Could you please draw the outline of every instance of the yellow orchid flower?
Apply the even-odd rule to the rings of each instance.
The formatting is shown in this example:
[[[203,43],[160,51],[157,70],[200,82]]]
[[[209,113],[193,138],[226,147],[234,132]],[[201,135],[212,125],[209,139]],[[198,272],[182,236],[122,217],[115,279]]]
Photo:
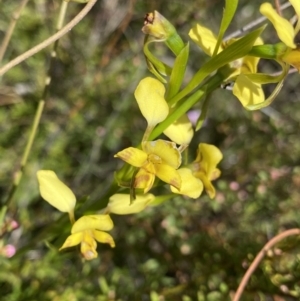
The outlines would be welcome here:
[[[104,210],[105,213],[111,213],[121,215],[134,214],[143,211],[151,202],[155,200],[155,196],[152,194],[136,195],[136,198],[132,204],[130,201],[130,195],[128,194],[113,194],[109,199],[108,205],[107,206]]]
[[[181,178],[177,171],[177,170],[181,163],[181,155],[174,142],[171,142],[163,140],[158,140],[154,141],[146,141],[142,142],[142,150],[136,148],[130,147],[119,152],[114,156],[121,159],[131,165],[140,168],[135,177],[133,188],[143,189],[146,194],[152,187],[156,176],[163,181],[179,189],[181,185]]]
[[[70,217],[72,223],[74,220],[74,208],[76,204],[76,198],[74,194],[69,187],[66,186],[57,176],[54,171],[48,170],[39,170],[37,173],[37,177],[39,185],[40,193],[43,199],[47,201],[51,205],[57,209],[62,212],[68,212]]]
[[[257,66],[260,59],[255,57],[249,56],[244,57],[231,63],[230,67],[235,70],[230,76],[227,80],[228,81],[234,80],[233,93],[240,101],[244,107],[251,105],[255,105],[259,103],[262,103],[265,99],[264,93],[260,84],[252,81],[247,77],[247,74],[252,74],[257,72]],[[192,40],[207,54],[212,57],[217,42],[217,39],[211,30],[198,24],[190,30],[189,35]],[[222,51],[227,46],[235,40],[231,40],[219,46],[218,53]],[[262,41],[260,38],[256,41],[255,45],[262,45]]]
[[[182,183],[180,189],[170,186],[171,190],[173,193],[185,195],[191,198],[198,199],[201,194],[203,190],[203,185],[202,181],[194,176],[193,175],[191,170],[187,168],[181,168],[177,170],[181,177]]]
[[[98,254],[96,250],[97,246],[97,241],[101,243],[107,243],[113,248],[115,247],[115,243],[111,235],[103,231],[110,231],[113,227],[113,223],[109,215],[92,215],[84,216],[77,220],[73,225],[71,231],[72,234],[68,237],[62,246],[59,250],[81,244],[81,253],[86,260],[97,258]]]
[[[163,133],[170,139],[174,142],[179,145],[183,145],[188,146],[193,137],[194,133],[193,128],[191,123],[186,115],[182,115],[182,116],[167,128]]]
[[[277,33],[280,40],[289,48],[286,52],[281,58],[281,60],[295,67],[300,72],[300,47],[294,41],[296,36],[300,30],[300,0],[289,0],[295,10],[298,17],[298,21],[295,27],[287,20],[279,15],[270,3],[263,3],[260,7],[260,11],[273,25]]]
[[[217,164],[222,160],[223,156],[220,150],[216,146],[203,143],[199,143],[198,148],[197,155],[195,160],[192,164],[192,171],[194,176],[202,181],[205,189],[210,198],[215,198],[215,189],[211,182],[220,176],[221,172],[218,168],[216,168]]]

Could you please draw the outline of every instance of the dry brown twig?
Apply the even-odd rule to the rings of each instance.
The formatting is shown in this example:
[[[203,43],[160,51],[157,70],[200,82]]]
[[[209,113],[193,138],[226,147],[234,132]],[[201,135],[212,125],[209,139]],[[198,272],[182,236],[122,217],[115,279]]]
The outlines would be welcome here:
[[[268,242],[265,245],[255,258],[244,275],[241,281],[233,299],[233,301],[239,301],[242,294],[250,278],[264,257],[269,250],[276,244],[281,241],[285,238],[289,236],[298,235],[300,235],[300,229],[298,228],[293,228],[295,229],[290,229],[283,232],[279,234],[273,238]]]
[[[277,13],[281,16],[282,15],[281,10],[280,1],[278,0],[274,0]]]
[[[17,57],[5,65],[1,68],[0,69],[0,76],[1,76],[8,71],[8,70],[17,65],[23,61],[37,53],[54,42],[59,39],[66,34],[85,17],[89,11],[90,11],[97,1],[98,0],[90,0],[82,10],[67,24],[60,30],[56,33],[50,37],[34,47]]]

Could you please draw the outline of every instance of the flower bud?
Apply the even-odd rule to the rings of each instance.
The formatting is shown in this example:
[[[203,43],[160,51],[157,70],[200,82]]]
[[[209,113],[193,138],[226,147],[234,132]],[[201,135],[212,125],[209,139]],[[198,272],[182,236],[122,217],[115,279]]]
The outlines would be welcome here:
[[[175,55],[177,56],[184,47],[184,44],[181,38],[177,33],[176,29],[167,19],[158,12],[154,10],[154,13],[150,13],[146,14],[144,24],[142,30],[144,33],[154,37],[156,39],[161,41],[165,41],[166,44]]]
[[[169,38],[171,36],[176,33],[176,30],[172,24],[163,16],[158,12],[154,10],[154,13],[147,13],[145,17],[144,25],[142,29],[143,33],[148,34],[156,38],[161,40],[165,40]]]

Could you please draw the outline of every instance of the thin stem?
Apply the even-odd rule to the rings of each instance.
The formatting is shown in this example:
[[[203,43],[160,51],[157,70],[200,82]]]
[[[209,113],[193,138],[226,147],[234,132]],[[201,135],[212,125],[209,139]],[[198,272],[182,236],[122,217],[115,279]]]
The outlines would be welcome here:
[[[281,16],[282,16],[280,2],[279,0],[274,0],[277,13]]]
[[[28,1],[29,0],[22,0],[19,6],[16,11],[12,14],[11,21],[9,25],[4,38],[0,47],[0,64],[1,64],[3,57],[5,53],[10,40],[14,30],[16,24],[20,16],[23,9],[26,5]]]
[[[2,206],[0,213],[0,229],[2,229],[4,223],[4,219],[6,215],[7,210],[7,206]],[[0,234],[2,234],[1,231]]]
[[[72,212],[68,212],[70,221],[72,225],[76,222],[75,221],[74,211],[70,211]]]
[[[45,105],[45,101],[48,93],[49,87],[51,80],[51,70],[56,56],[56,52],[58,45],[58,40],[56,40],[53,46],[53,51],[52,49],[51,56],[50,65],[48,70],[43,93],[42,97],[39,101],[37,109],[35,115],[30,133],[27,142],[22,158],[19,170],[15,173],[13,184],[8,194],[8,196],[5,203],[8,207],[12,201],[15,192],[19,184],[23,174],[24,169],[27,163],[28,158],[35,138],[42,114]],[[61,4],[59,16],[57,21],[56,30],[58,31],[61,29],[66,13],[68,2],[62,1]]]
[[[142,142],[147,141],[150,135],[154,128],[153,126],[147,126],[147,127],[143,136],[142,141]]]
[[[233,299],[233,301],[239,301],[242,294],[251,276],[254,272],[264,257],[267,252],[276,244],[285,238],[289,236],[298,235],[300,235],[300,230],[299,228],[295,228],[293,229],[287,230],[282,233],[279,234],[270,240],[262,249],[257,255],[245,274],[241,281],[236,293]]]
[[[66,34],[76,25],[83,19],[95,4],[98,0],[90,0],[86,5],[71,21],[55,34],[50,37],[34,47],[17,57],[5,65],[1,68],[0,69],[0,76],[7,72],[10,69],[30,57],[59,39]]]
[[[8,208],[12,200],[14,194],[19,184],[22,177],[25,166],[34,140],[39,123],[41,117],[45,102],[44,100],[40,100],[38,106],[34,119],[32,127],[22,158],[20,166],[14,177],[13,185],[12,186],[8,194],[8,196],[4,204],[5,204]]]

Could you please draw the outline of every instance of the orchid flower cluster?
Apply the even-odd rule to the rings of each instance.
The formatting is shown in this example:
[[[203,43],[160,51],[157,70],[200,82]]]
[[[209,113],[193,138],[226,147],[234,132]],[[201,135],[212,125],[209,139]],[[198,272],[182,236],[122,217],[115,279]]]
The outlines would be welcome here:
[[[116,153],[114,157],[123,160],[126,164],[114,174],[118,188],[110,198],[105,208],[100,208],[98,214],[81,216],[76,222],[74,211],[76,203],[76,198],[72,191],[51,170],[41,170],[37,172],[41,196],[59,211],[68,213],[72,224],[71,233],[59,250],[80,244],[83,257],[88,260],[97,258],[97,242],[108,244],[115,248],[114,238],[106,232],[112,230],[114,226],[110,214],[133,214],[143,211],[146,207],[159,204],[158,197],[149,192],[162,182],[167,183],[168,191],[167,199],[171,198],[170,194],[180,194],[191,199],[199,199],[204,189],[212,200],[216,194],[212,181],[218,178],[222,172],[216,167],[222,159],[222,153],[216,146],[205,143],[199,143],[197,153],[193,163],[184,162],[183,156],[194,136],[193,126],[186,114],[196,104],[201,107],[201,113],[194,130],[200,129],[206,116],[209,105],[210,94],[216,89],[233,82],[232,94],[236,96],[246,110],[254,110],[262,108],[270,104],[279,92],[291,66],[300,71],[300,47],[293,41],[300,29],[300,0],[290,0],[299,19],[295,26],[278,14],[269,3],[263,3],[259,11],[272,23],[281,42],[274,45],[264,43],[261,37],[265,25],[239,38],[223,41],[224,34],[232,19],[238,3],[237,0],[227,1],[218,35],[213,34],[212,30],[200,24],[195,25],[189,32],[190,39],[209,57],[183,89],[182,86],[189,55],[189,43],[184,43],[172,24],[157,11],[146,15],[144,26],[142,30],[146,35],[143,49],[149,70],[155,77],[146,77],[140,81],[134,93],[137,104],[147,124],[141,143],[136,147],[131,146]],[[150,49],[150,43],[163,43],[171,50],[175,57],[173,66],[169,66],[155,56]],[[282,72],[276,76],[257,72],[259,59],[273,59],[282,67]],[[277,83],[276,87],[269,97],[265,97],[262,84]],[[161,133],[170,140],[156,139]]]

